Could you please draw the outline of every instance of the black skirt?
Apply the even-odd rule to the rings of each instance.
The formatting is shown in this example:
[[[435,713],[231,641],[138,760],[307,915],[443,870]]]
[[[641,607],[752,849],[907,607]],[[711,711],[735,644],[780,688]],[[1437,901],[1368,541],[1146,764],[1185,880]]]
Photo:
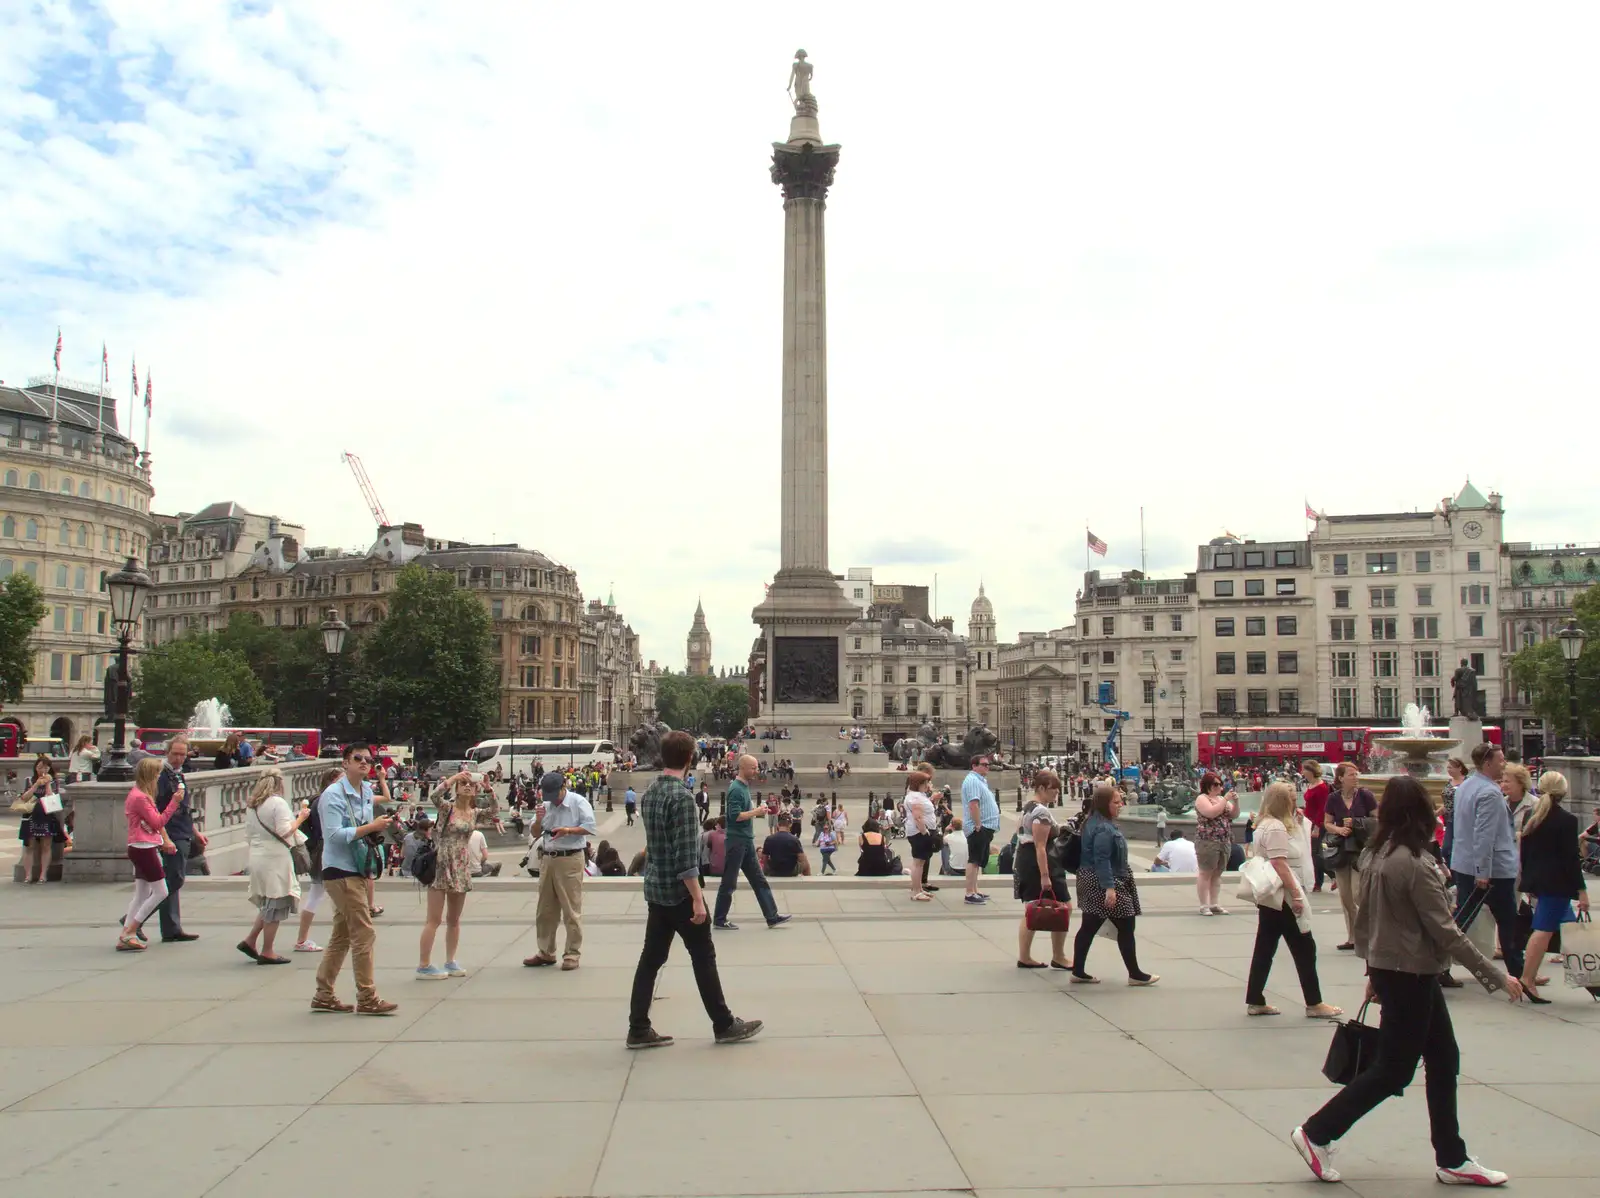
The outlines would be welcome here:
[[[1013,863],[1014,897],[1025,902],[1035,901],[1043,895],[1036,853],[1032,840],[1019,843]],[[1072,898],[1065,872],[1061,870],[1059,863],[1052,859],[1050,863],[1050,880],[1054,898],[1059,902],[1071,904]]]

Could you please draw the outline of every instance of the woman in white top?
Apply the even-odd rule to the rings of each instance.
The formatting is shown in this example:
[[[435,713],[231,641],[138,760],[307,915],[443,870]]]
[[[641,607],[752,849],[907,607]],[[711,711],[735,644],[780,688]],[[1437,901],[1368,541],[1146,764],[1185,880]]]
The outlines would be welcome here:
[[[1020,819],[1013,869],[1014,896],[1024,904],[1037,901],[1047,895],[1067,908],[1069,925],[1072,898],[1063,864],[1050,858],[1051,843],[1061,827],[1052,810],[1061,796],[1062,785],[1057,773],[1050,769],[1038,769],[1033,776],[1034,799]],[[1037,961],[1031,956],[1035,933],[1028,925],[1025,905],[1019,927],[1018,968],[1071,970],[1071,964],[1066,955],[1067,926],[1050,932],[1052,949],[1050,962]]]
[[[1295,786],[1281,781],[1269,784],[1262,798],[1252,852],[1272,865],[1283,887],[1282,907],[1258,906],[1258,927],[1247,987],[1247,1013],[1252,1016],[1270,1016],[1282,1013],[1266,1002],[1265,989],[1280,938],[1286,941],[1297,968],[1308,1018],[1336,1018],[1343,1011],[1322,1001],[1317,971],[1315,945],[1310,930],[1308,896],[1315,882],[1310,827],[1298,810]]]
[[[288,964],[288,959],[274,954],[274,943],[280,921],[297,912],[300,890],[292,855],[292,847],[307,842],[299,827],[310,815],[309,803],[302,803],[297,814],[283,795],[284,780],[280,769],[270,766],[256,783],[248,799],[245,820],[249,846],[249,880],[247,896],[259,912],[248,934],[237,946],[239,951],[260,965]]]
[[[930,891],[937,888],[925,885],[929,862],[935,850],[938,837],[938,820],[931,796],[932,773],[919,769],[908,775],[906,792],[903,801],[903,826],[911,852],[910,880],[911,898],[915,901],[931,901]]]
[[[101,756],[100,751],[93,744],[90,736],[82,734],[69,756],[67,778],[68,783],[93,780],[94,771]]]

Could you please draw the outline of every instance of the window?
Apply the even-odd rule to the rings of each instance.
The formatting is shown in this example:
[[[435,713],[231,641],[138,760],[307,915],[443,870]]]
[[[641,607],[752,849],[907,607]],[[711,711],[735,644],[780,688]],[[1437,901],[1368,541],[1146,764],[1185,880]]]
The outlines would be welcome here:
[[[1299,691],[1295,689],[1283,689],[1278,692],[1278,710],[1280,714],[1299,714]]]
[[[68,584],[69,567],[64,564],[58,564],[55,576],[55,586],[61,589],[65,589]]]
[[[1413,652],[1414,674],[1419,678],[1440,677],[1440,652],[1436,650],[1417,650]]]
[[[1332,652],[1331,659],[1331,671],[1333,676],[1337,678],[1356,678],[1356,653],[1352,650],[1337,650]]]
[[[1373,587],[1368,589],[1370,606],[1374,608],[1391,608],[1396,606],[1396,599],[1397,587]]]
[[[1491,602],[1491,587],[1486,584],[1473,584],[1461,587],[1461,601],[1463,605],[1474,605],[1487,604]]]
[[[1265,617],[1248,617],[1245,621],[1245,636],[1264,636],[1266,632],[1266,622]]]
[[[930,696],[931,705],[929,714],[936,718],[941,716],[942,712],[941,696],[937,695]]]
[[[1103,650],[1101,656],[1102,665],[1114,665],[1116,662],[1116,652],[1113,650]]]
[[[1268,692],[1264,690],[1248,690],[1247,695],[1248,714],[1255,715],[1266,715],[1268,711]]]
[[[1433,604],[1433,589],[1431,585],[1416,587],[1416,605],[1420,607],[1431,607]]]
[[[893,717],[896,713],[894,696],[885,694],[882,698],[882,714],[887,717]]]
[[[1102,636],[1111,636],[1115,635],[1115,617],[1108,616],[1102,618]]]
[[[79,524],[77,531],[76,543],[78,547],[86,547],[88,539],[88,530],[86,525]]]
[[[1235,635],[1235,622],[1233,618],[1216,618],[1214,623],[1215,635],[1219,637],[1231,637]]]
[[[1236,674],[1236,662],[1234,652],[1227,653],[1217,653],[1216,658],[1216,674]]]
[[[6,486],[17,486],[19,477],[15,469],[5,471],[4,481]]]
[[[1431,551],[1425,550],[1418,550],[1415,556],[1415,568],[1417,573],[1427,573],[1431,572]]]
[[[1386,553],[1379,552],[1365,554],[1366,572],[1370,574],[1387,574],[1396,573],[1398,566],[1397,554],[1392,552]]]
[[[1247,597],[1252,596],[1264,596],[1265,579],[1256,578],[1245,580],[1245,594]]]
[[[1356,719],[1358,715],[1356,697],[1356,691],[1354,687],[1334,687],[1333,694],[1334,717],[1338,719]]]
[[[562,688],[562,667],[559,665],[552,665],[552,687],[557,688]]]
[[[1335,554],[1333,557],[1333,573],[1338,576],[1348,575],[1348,554]]]
[[[1553,591],[1553,602],[1556,607],[1565,607],[1567,602],[1565,591],[1559,590]]]
[[[1371,634],[1373,640],[1397,640],[1397,619],[1393,617],[1373,617],[1371,621]]]
[[[958,667],[955,671],[955,678],[954,680],[956,685],[961,685],[963,681],[963,670]]]
[[[919,670],[917,666],[912,665],[907,667],[907,683],[914,684],[918,681],[917,675]]]
[[[1276,633],[1281,636],[1292,636],[1297,635],[1297,616],[1278,616],[1276,620]]]
[[[81,608],[73,608],[71,616],[71,632],[80,634],[84,632],[84,623],[85,609]]]
[[[1294,566],[1296,563],[1296,551],[1292,548],[1288,549],[1278,549],[1274,551],[1274,566]]]
[[[885,665],[882,670],[882,683],[886,685],[891,685],[894,681],[894,673],[892,665]]]
[[[1184,731],[1185,717],[1180,717],[1171,720],[1171,727],[1172,731],[1179,732]]]
[[[1260,568],[1265,566],[1265,552],[1260,550],[1245,550],[1243,557],[1244,568]]]
[[[1214,596],[1221,597],[1232,597],[1234,594],[1234,584],[1232,580],[1216,580],[1214,583]]]
[[[80,566],[75,569],[74,574],[73,589],[80,592],[85,591],[87,584],[87,568]]]
[[[497,599],[491,601],[491,618],[495,620],[499,620],[504,618],[504,601]]]
[[[1247,655],[1247,674],[1256,675],[1263,675],[1267,673],[1267,654],[1263,652],[1251,652]]]
[[[1476,638],[1484,636],[1484,617],[1480,615],[1472,615],[1468,617],[1468,636]]]
[[[38,490],[42,489],[42,482],[41,475],[37,472],[31,472],[28,477],[27,489]]]
[[[858,600],[864,598],[864,589],[859,587],[853,589],[853,597]],[[859,648],[859,642],[857,646]]]
[[[1382,719],[1392,719],[1397,718],[1398,688],[1381,686],[1375,688],[1375,717]]]
[[[1277,674],[1298,674],[1298,653],[1294,651],[1280,651],[1277,656]]]
[[[1469,663],[1474,671],[1481,677],[1486,672],[1485,654],[1481,652],[1469,654]]]
[[[1467,554],[1467,570],[1470,572],[1477,572],[1481,571],[1481,556],[1479,551],[1469,551]]]
[[[1434,640],[1439,639],[1439,622],[1437,617],[1413,617],[1413,639],[1422,640]]]
[[[861,667],[857,666],[852,669],[852,678],[851,680],[853,684],[862,684],[864,680],[864,672]]]
[[[1235,563],[1234,554],[1231,551],[1227,552],[1218,552],[1214,554],[1213,565],[1216,569],[1232,568]]]
[[[64,681],[64,669],[65,655],[61,653],[51,653],[50,658],[50,680],[56,682]]]
[[[1095,701],[1092,694],[1093,684],[1091,681],[1086,679],[1081,683],[1082,699],[1082,703],[1086,705],[1093,703]]]
[[[1280,596],[1293,596],[1296,592],[1296,581],[1292,578],[1280,578],[1275,580],[1275,593]]]
[[[30,540],[38,540],[39,534],[39,529],[38,522],[31,518],[27,520],[25,527],[25,539]]]
[[[53,609],[53,621],[52,625],[53,631],[60,632],[66,631],[66,607],[58,606]]]
[[[1143,680],[1143,693],[1142,702],[1148,705],[1154,703],[1155,699],[1155,681],[1150,679]]]
[[[1350,597],[1351,593],[1348,588],[1334,589],[1333,595],[1334,597],[1334,607],[1337,609],[1347,609],[1351,607]]]
[[[1183,661],[1183,650],[1180,648],[1174,648],[1169,650],[1169,658],[1171,662],[1180,663]]]
[[[1154,719],[1145,716],[1142,721],[1144,731],[1153,732],[1155,723]]]
[[[1398,676],[1398,652],[1393,650],[1373,651],[1372,657],[1374,678],[1392,678]]]
[[[1216,691],[1216,710],[1219,715],[1233,715],[1237,713],[1236,691],[1232,689]]]
[[[933,666],[930,669],[930,681],[936,685],[941,682],[941,667]]]
[[[862,638],[856,636],[853,640],[853,648],[856,650],[860,650],[862,646]]]
[[[1343,640],[1352,642],[1355,638],[1355,622],[1353,618],[1345,617],[1346,618],[1335,617],[1330,620],[1330,639],[1336,641]]]
[[[1142,631],[1147,632],[1154,632],[1155,619],[1154,615],[1146,614],[1142,616]]]
[[[1440,687],[1418,687],[1415,692],[1415,700],[1420,707],[1424,707],[1431,712],[1436,713],[1440,712]]]

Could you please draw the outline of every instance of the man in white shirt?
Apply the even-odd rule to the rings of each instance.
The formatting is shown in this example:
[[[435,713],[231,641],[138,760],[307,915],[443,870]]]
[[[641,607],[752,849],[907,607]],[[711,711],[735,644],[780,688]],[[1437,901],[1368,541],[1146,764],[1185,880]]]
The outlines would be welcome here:
[[[1152,872],[1167,872],[1198,873],[1198,864],[1194,842],[1186,839],[1180,829],[1174,829],[1170,835],[1170,839],[1161,847],[1151,868]]]
[[[488,859],[488,850],[485,836],[481,830],[473,829],[467,849],[467,862],[471,876],[478,877],[499,875],[501,863],[490,863]]]

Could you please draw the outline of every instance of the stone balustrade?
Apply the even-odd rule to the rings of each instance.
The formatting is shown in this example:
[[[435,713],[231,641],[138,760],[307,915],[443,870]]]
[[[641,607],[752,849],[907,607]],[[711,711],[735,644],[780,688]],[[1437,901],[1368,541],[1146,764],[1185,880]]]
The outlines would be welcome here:
[[[195,826],[208,837],[207,860],[212,874],[230,874],[245,869],[248,861],[247,800],[258,779],[269,769],[276,768],[283,774],[287,799],[294,805],[303,799],[314,800],[321,791],[320,778],[336,762],[310,759],[271,766],[252,766],[218,771],[202,770],[185,774]],[[134,873],[126,855],[127,833],[125,806],[129,783],[81,782],[64,787],[64,796],[74,812],[74,850],[61,858],[62,880],[72,882],[131,882]]]

